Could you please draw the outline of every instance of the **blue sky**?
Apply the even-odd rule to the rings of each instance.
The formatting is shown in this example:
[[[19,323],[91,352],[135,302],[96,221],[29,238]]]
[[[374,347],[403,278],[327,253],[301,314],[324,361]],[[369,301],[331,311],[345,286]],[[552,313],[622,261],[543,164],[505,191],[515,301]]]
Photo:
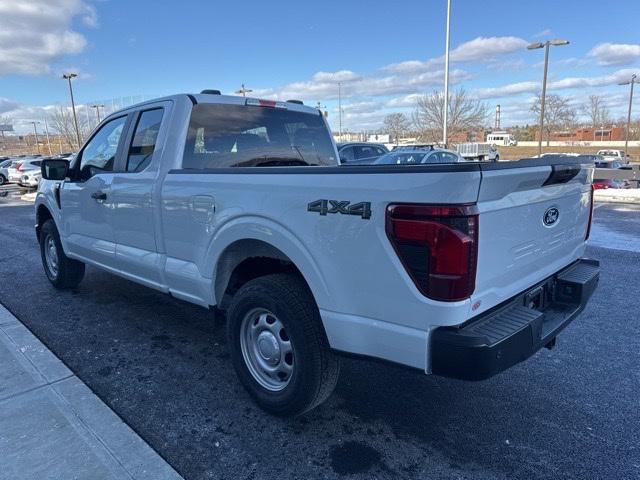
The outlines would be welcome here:
[[[429,0],[396,2],[334,1],[311,2],[293,1],[254,2],[190,1],[175,2],[106,0],[0,0],[0,114],[14,118],[19,123],[42,114],[42,106],[68,103],[68,92],[60,74],[71,69],[81,74],[74,85],[78,104],[122,97],[160,95],[214,88],[230,94],[244,83],[261,96],[280,99],[299,98],[312,105],[319,101],[328,107],[331,124],[337,124],[337,81],[342,82],[345,127],[355,129],[370,129],[379,126],[384,115],[396,110],[411,114],[417,96],[442,88],[446,0]],[[616,84],[640,69],[640,47],[638,31],[640,1],[620,0],[611,4],[590,0],[520,2],[453,0],[451,35],[452,58],[451,75],[454,88],[462,87],[492,107],[502,104],[504,126],[533,121],[528,107],[541,82],[543,50],[526,51],[526,43],[558,37],[571,40],[571,45],[551,49],[550,92],[569,97],[578,108],[591,93],[604,96],[614,119],[623,115],[627,91]]]

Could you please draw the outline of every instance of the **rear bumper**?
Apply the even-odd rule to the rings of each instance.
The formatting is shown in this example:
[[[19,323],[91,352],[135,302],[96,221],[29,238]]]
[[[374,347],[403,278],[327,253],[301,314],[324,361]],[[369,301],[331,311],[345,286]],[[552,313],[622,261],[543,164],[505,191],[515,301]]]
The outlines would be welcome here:
[[[457,327],[439,327],[431,335],[431,369],[433,374],[443,376],[468,380],[480,380],[488,378],[528,358],[544,346],[552,346],[559,332],[567,326],[584,308],[595,289],[599,279],[599,264],[596,260],[580,259],[532,288],[516,296],[499,306]]]

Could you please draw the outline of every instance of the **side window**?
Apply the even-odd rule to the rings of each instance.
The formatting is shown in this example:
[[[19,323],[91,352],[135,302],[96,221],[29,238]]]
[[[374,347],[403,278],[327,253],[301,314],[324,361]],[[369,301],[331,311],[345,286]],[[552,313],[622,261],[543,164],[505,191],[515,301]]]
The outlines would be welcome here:
[[[440,152],[441,156],[441,162],[444,163],[455,163],[458,161],[458,157],[454,154],[449,152]]]
[[[387,153],[385,150],[379,147],[377,147],[376,150],[377,150],[377,154],[379,155],[383,155]]]
[[[82,152],[80,167],[80,171],[83,178],[88,178],[99,173],[113,171],[117,149],[126,121],[126,115],[110,121],[102,126],[101,128],[87,144]]]
[[[131,144],[128,151],[126,172],[139,172],[145,169],[151,161],[162,119],[163,113],[163,109],[160,108],[151,110],[143,111],[138,118]]]
[[[376,153],[373,147],[369,146],[359,146],[355,147],[355,155],[357,159],[364,159],[374,157],[376,156]]]
[[[340,151],[340,159],[346,162],[352,161],[355,159],[354,152],[354,148],[352,147],[346,147]]]

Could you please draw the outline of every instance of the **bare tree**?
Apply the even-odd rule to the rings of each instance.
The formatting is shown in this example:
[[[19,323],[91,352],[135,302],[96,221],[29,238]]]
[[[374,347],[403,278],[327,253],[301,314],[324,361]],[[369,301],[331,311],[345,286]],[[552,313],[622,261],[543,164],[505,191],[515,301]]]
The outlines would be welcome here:
[[[592,127],[596,128],[600,126],[610,124],[609,110],[604,101],[604,97],[597,95],[590,95],[588,100],[583,107],[583,111],[588,118]]]
[[[486,104],[469,96],[464,89],[459,89],[449,95],[448,108],[448,131],[451,136],[464,132],[477,129],[485,125],[488,114],[488,110]],[[416,109],[413,114],[413,122],[421,138],[432,141],[440,141],[443,135],[444,101],[444,93],[440,91],[435,91],[431,94],[418,98]]]
[[[383,119],[384,128],[387,132],[391,134],[397,146],[400,137],[410,128],[410,124],[408,119],[405,114],[401,113],[393,113],[385,116],[384,121]]]
[[[48,119],[53,130],[63,137],[64,141],[71,146],[77,145],[77,141],[72,109],[67,107],[59,106],[49,115]],[[85,138],[90,131],[90,127],[86,119],[81,116],[78,116],[78,127],[80,131],[81,138]]]
[[[552,94],[546,96],[545,103],[544,126],[547,137],[547,146],[549,146],[550,136],[553,131],[563,129],[570,129],[574,128],[576,124],[577,112],[570,104],[568,99]],[[530,111],[537,115],[539,120],[541,105],[541,96],[537,95],[531,106]]]

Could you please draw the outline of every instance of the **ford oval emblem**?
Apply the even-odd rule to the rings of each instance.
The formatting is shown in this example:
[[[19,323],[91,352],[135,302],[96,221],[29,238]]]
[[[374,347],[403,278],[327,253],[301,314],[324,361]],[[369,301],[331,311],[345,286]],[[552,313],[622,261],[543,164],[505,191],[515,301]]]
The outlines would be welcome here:
[[[559,212],[558,208],[554,207],[551,207],[546,210],[543,217],[543,222],[545,226],[551,226],[555,224],[558,220],[559,216]]]

